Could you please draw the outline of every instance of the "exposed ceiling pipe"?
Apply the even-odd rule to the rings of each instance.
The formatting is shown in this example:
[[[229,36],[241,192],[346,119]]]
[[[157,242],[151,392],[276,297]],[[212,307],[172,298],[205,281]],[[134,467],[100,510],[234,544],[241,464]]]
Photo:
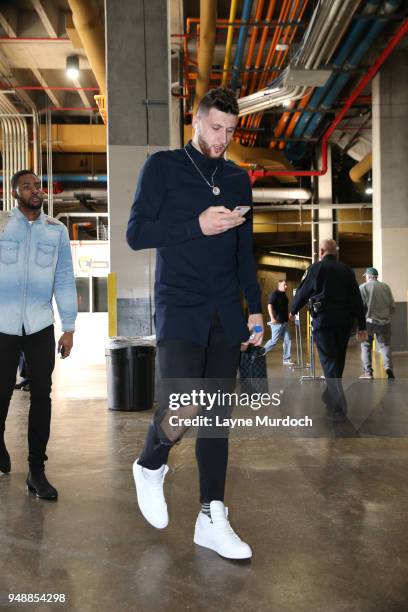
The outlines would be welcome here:
[[[93,226],[94,225],[90,222],[80,222],[72,224],[72,240],[78,240],[79,234],[79,228],[89,228]]]
[[[246,90],[248,81],[249,74],[252,64],[252,60],[255,50],[259,28],[258,25],[254,25],[251,32],[251,36],[248,48],[247,56],[245,64],[245,71],[242,77],[241,88],[241,96],[243,96]],[[261,21],[264,4],[264,0],[258,0],[255,15],[255,24]]]
[[[350,5],[344,2],[337,16],[335,16],[333,26],[328,32],[315,60],[315,65],[320,66],[323,58],[327,61],[331,59],[332,54],[337,47],[352,17],[357,9],[359,2],[357,1]],[[286,129],[285,138],[290,138],[301,116],[301,113],[295,113],[291,118],[289,113],[284,113],[279,123],[274,132],[274,136],[280,136]],[[302,98],[298,107],[301,110],[310,104],[313,93],[312,90]],[[284,149],[287,143],[282,140],[279,144],[279,149]],[[272,140],[269,147],[273,148],[276,147],[278,141]],[[306,55],[306,49],[303,50],[305,57]]]
[[[252,181],[259,177],[266,176],[323,176],[327,171],[327,156],[328,140],[354,102],[367,85],[377,73],[381,66],[388,58],[394,49],[408,32],[408,19],[405,19],[401,25],[391,38],[386,46],[374,64],[360,81],[352,93],[347,99],[345,104],[326,131],[322,139],[322,147],[321,152],[322,162],[322,166],[320,170],[273,171],[249,171]]]
[[[231,0],[229,20],[230,24],[228,27],[227,34],[225,57],[223,70],[222,87],[226,87],[228,80],[228,74],[230,66],[230,59],[232,43],[233,39],[234,27],[232,24],[234,22],[236,13],[237,5],[237,0]]]
[[[71,10],[74,24],[93,72],[102,94],[105,95],[106,89],[105,58],[105,35],[104,28],[99,18],[92,5],[92,3],[86,0],[67,0]]]
[[[234,91],[238,86],[239,76],[241,69],[244,50],[246,44],[246,40],[248,28],[248,24],[246,23],[240,27],[238,40],[236,48],[235,57],[233,65],[233,69],[231,81],[231,87]],[[251,14],[253,0],[244,0],[244,4],[242,10],[241,20],[244,22],[249,22]]]
[[[256,82],[258,77],[258,71],[261,67],[265,48],[269,32],[268,24],[271,22],[275,8],[275,0],[270,0],[265,19],[265,25],[262,32],[255,60],[254,67],[249,88],[249,96],[255,91]],[[246,115],[241,117],[240,122],[240,128],[251,127],[253,118],[251,115]],[[242,86],[242,95],[246,91],[249,76],[246,72],[243,77]],[[246,138],[241,141],[245,142]],[[262,10],[260,12],[262,15]],[[252,62],[252,55],[251,60]]]
[[[262,116],[253,114],[263,109],[271,106],[278,105],[289,99],[296,99],[304,95],[305,88],[301,88],[290,85],[289,86],[283,85],[283,81],[288,72],[286,68],[272,83],[267,89],[264,89],[268,80],[274,75],[269,75],[266,70],[274,63],[281,67],[286,56],[287,52],[276,52],[276,45],[281,39],[283,33],[282,41],[289,46],[293,40],[296,31],[296,27],[292,29],[288,28],[284,30],[280,27],[275,29],[264,66],[264,70],[259,81],[259,91],[239,100],[240,114],[252,114],[247,126],[251,127],[259,127]],[[279,20],[284,20],[289,18],[300,23],[303,13],[306,8],[308,0],[304,0],[302,9],[296,14],[299,2],[294,3],[286,2],[282,3]],[[248,142],[254,142],[255,136],[251,134],[247,139]],[[276,53],[277,61],[273,61]],[[292,7],[292,11],[289,17],[289,11]]]
[[[363,40],[359,42],[357,47],[348,58],[343,67],[354,70],[358,67],[373,43],[378,40],[380,34],[385,27],[387,22],[381,15],[374,22],[366,33]],[[336,75],[333,75],[325,89],[325,95],[320,104],[323,109],[329,109],[337,99],[340,94],[351,77],[351,73],[347,71]],[[312,137],[318,126],[324,114],[316,111],[304,132],[303,136],[307,138]],[[393,0],[392,5],[394,12],[400,4],[400,0]]]
[[[216,31],[217,0],[200,0],[200,7],[201,26],[200,35],[200,42],[198,56],[198,74],[196,84],[196,90],[194,104],[194,112],[196,111],[200,100],[209,89],[210,75],[213,62],[214,51]]]
[[[362,178],[365,174],[371,170],[372,166],[372,153],[370,152],[359,162],[350,170],[349,175],[352,181],[357,184],[359,190],[363,190],[364,185],[363,184]]]
[[[263,29],[258,50],[255,61],[254,67],[255,71],[252,75],[251,81],[249,89],[249,94],[252,94],[255,90],[256,81],[257,77],[257,70],[261,68],[264,51],[269,33],[269,28],[268,24],[271,22],[276,4],[275,0],[270,0],[267,12],[265,19],[265,25]]]
[[[303,67],[308,70],[319,67],[323,58],[333,52],[333,39],[338,40],[338,36],[334,37],[329,35],[335,24],[342,32],[350,21],[359,3],[359,0],[336,0],[332,1],[325,0],[316,9],[308,29],[304,37],[304,45],[298,53],[293,65],[299,67]],[[244,97],[239,100],[240,112],[241,116],[260,111],[282,104],[284,101],[302,98],[308,93],[311,87],[301,86],[291,86],[284,82],[288,72],[288,67],[270,86],[255,93]],[[328,40],[330,40],[330,50],[328,46]],[[264,86],[265,80],[260,85]]]
[[[261,66],[263,63],[263,71],[260,76],[258,83],[258,89],[265,87],[266,83],[273,76],[268,72],[271,66],[278,63],[280,68],[279,62],[274,61],[276,46],[280,39],[282,31],[282,27],[278,26],[274,30],[265,60],[261,59]],[[299,0],[294,0],[294,3],[289,0],[283,0],[281,4],[279,15],[279,22],[285,21],[289,18],[291,20],[296,16],[296,12]],[[249,128],[258,128],[261,120],[261,115],[252,114],[248,118],[245,125]],[[256,137],[253,133],[249,132],[242,140],[243,144],[253,145]],[[292,15],[288,15],[292,4]],[[290,32],[292,28],[286,28],[286,33]],[[307,4],[308,0],[304,0],[304,8]],[[287,52],[282,55],[281,59],[283,60]],[[286,35],[283,38],[286,44]],[[291,31],[296,33],[296,28]],[[275,7],[275,1],[271,4]],[[258,94],[251,94],[250,95],[255,96]]]
[[[28,132],[26,118],[18,114],[17,110],[14,106],[4,95],[0,95],[0,120],[2,135],[3,182],[4,183],[3,196],[3,210],[11,210],[14,205],[14,200],[12,196],[10,181],[14,173],[20,170],[28,167]]]
[[[370,23],[367,17],[373,15],[378,9],[380,4],[380,0],[368,0],[361,14],[357,17],[340,48],[337,52],[333,60],[333,67],[340,68],[356,46],[361,40]],[[317,108],[320,104],[329,86],[335,79],[337,75],[332,75],[325,86],[316,88],[309,103],[312,108]],[[302,136],[314,112],[308,112],[303,113],[294,130],[293,136],[297,138]],[[290,144],[286,148],[291,149]]]
[[[267,201],[269,202],[294,200],[301,201],[307,201],[311,199],[312,195],[311,190],[300,188],[253,188],[252,190],[253,202],[263,202]],[[270,207],[261,207],[265,209]],[[260,207],[256,207],[258,211]]]
[[[100,187],[100,188],[92,186],[91,188],[85,187],[70,189],[65,189],[56,195],[54,195],[54,199],[56,198],[64,200],[65,198],[70,200],[75,199],[79,201],[79,197],[85,196],[86,194],[87,199],[94,200],[100,200],[102,201],[107,199],[107,191],[106,187]]]

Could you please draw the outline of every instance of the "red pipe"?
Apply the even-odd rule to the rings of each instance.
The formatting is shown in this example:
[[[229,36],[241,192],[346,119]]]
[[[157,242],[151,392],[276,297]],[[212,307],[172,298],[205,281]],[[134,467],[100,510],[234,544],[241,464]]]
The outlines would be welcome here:
[[[397,31],[390,40],[374,64],[360,81],[352,93],[347,99],[342,109],[337,115],[326,131],[322,139],[322,147],[321,152],[322,162],[322,166],[320,170],[284,171],[248,171],[252,182],[258,177],[271,176],[323,176],[327,171],[327,162],[328,140],[331,135],[359,95],[376,74],[382,65],[405,35],[408,33],[408,19],[405,19]]]

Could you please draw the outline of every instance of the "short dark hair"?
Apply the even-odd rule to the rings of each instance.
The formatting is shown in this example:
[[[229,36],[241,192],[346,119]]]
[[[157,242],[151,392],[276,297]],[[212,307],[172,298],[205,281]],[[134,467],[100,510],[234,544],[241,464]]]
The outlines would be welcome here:
[[[209,90],[200,101],[198,106],[197,113],[202,112],[206,114],[213,108],[225,113],[227,113],[238,116],[239,112],[239,109],[236,97],[232,89],[228,88],[220,87]]]
[[[27,169],[23,169],[15,173],[11,178],[11,186],[12,190],[16,190],[18,186],[18,183],[21,176],[28,175],[32,175],[37,176],[36,173],[31,170]]]
[[[283,282],[285,282],[286,284],[287,280],[285,279],[280,279],[278,280],[278,284],[279,284]]]

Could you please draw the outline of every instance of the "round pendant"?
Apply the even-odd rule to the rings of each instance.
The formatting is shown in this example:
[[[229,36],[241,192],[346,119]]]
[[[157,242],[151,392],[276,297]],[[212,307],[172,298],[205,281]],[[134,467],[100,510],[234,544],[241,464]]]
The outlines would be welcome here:
[[[214,186],[212,190],[213,194],[217,196],[220,195],[220,188],[218,186]]]

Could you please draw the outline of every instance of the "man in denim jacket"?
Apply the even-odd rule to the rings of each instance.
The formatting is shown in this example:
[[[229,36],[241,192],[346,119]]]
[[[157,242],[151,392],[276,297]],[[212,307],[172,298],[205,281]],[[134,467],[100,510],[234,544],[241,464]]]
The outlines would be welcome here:
[[[75,320],[77,315],[77,298],[68,231],[62,223],[42,213],[43,194],[39,178],[29,170],[22,170],[13,176],[11,182],[13,196],[17,201],[17,206],[13,210],[0,212],[0,451],[0,471],[7,473],[11,470],[11,461],[4,442],[5,423],[15,382],[17,367],[20,353],[24,352],[30,372],[31,394],[28,429],[29,469],[27,480],[27,488],[38,497],[44,499],[57,499],[58,492],[48,481],[44,472],[44,463],[47,459],[46,450],[50,432],[51,402],[50,395],[52,374],[55,363],[54,319],[52,301],[54,295],[57,304],[63,332],[58,342],[58,350],[63,358],[68,357],[72,349]]]

